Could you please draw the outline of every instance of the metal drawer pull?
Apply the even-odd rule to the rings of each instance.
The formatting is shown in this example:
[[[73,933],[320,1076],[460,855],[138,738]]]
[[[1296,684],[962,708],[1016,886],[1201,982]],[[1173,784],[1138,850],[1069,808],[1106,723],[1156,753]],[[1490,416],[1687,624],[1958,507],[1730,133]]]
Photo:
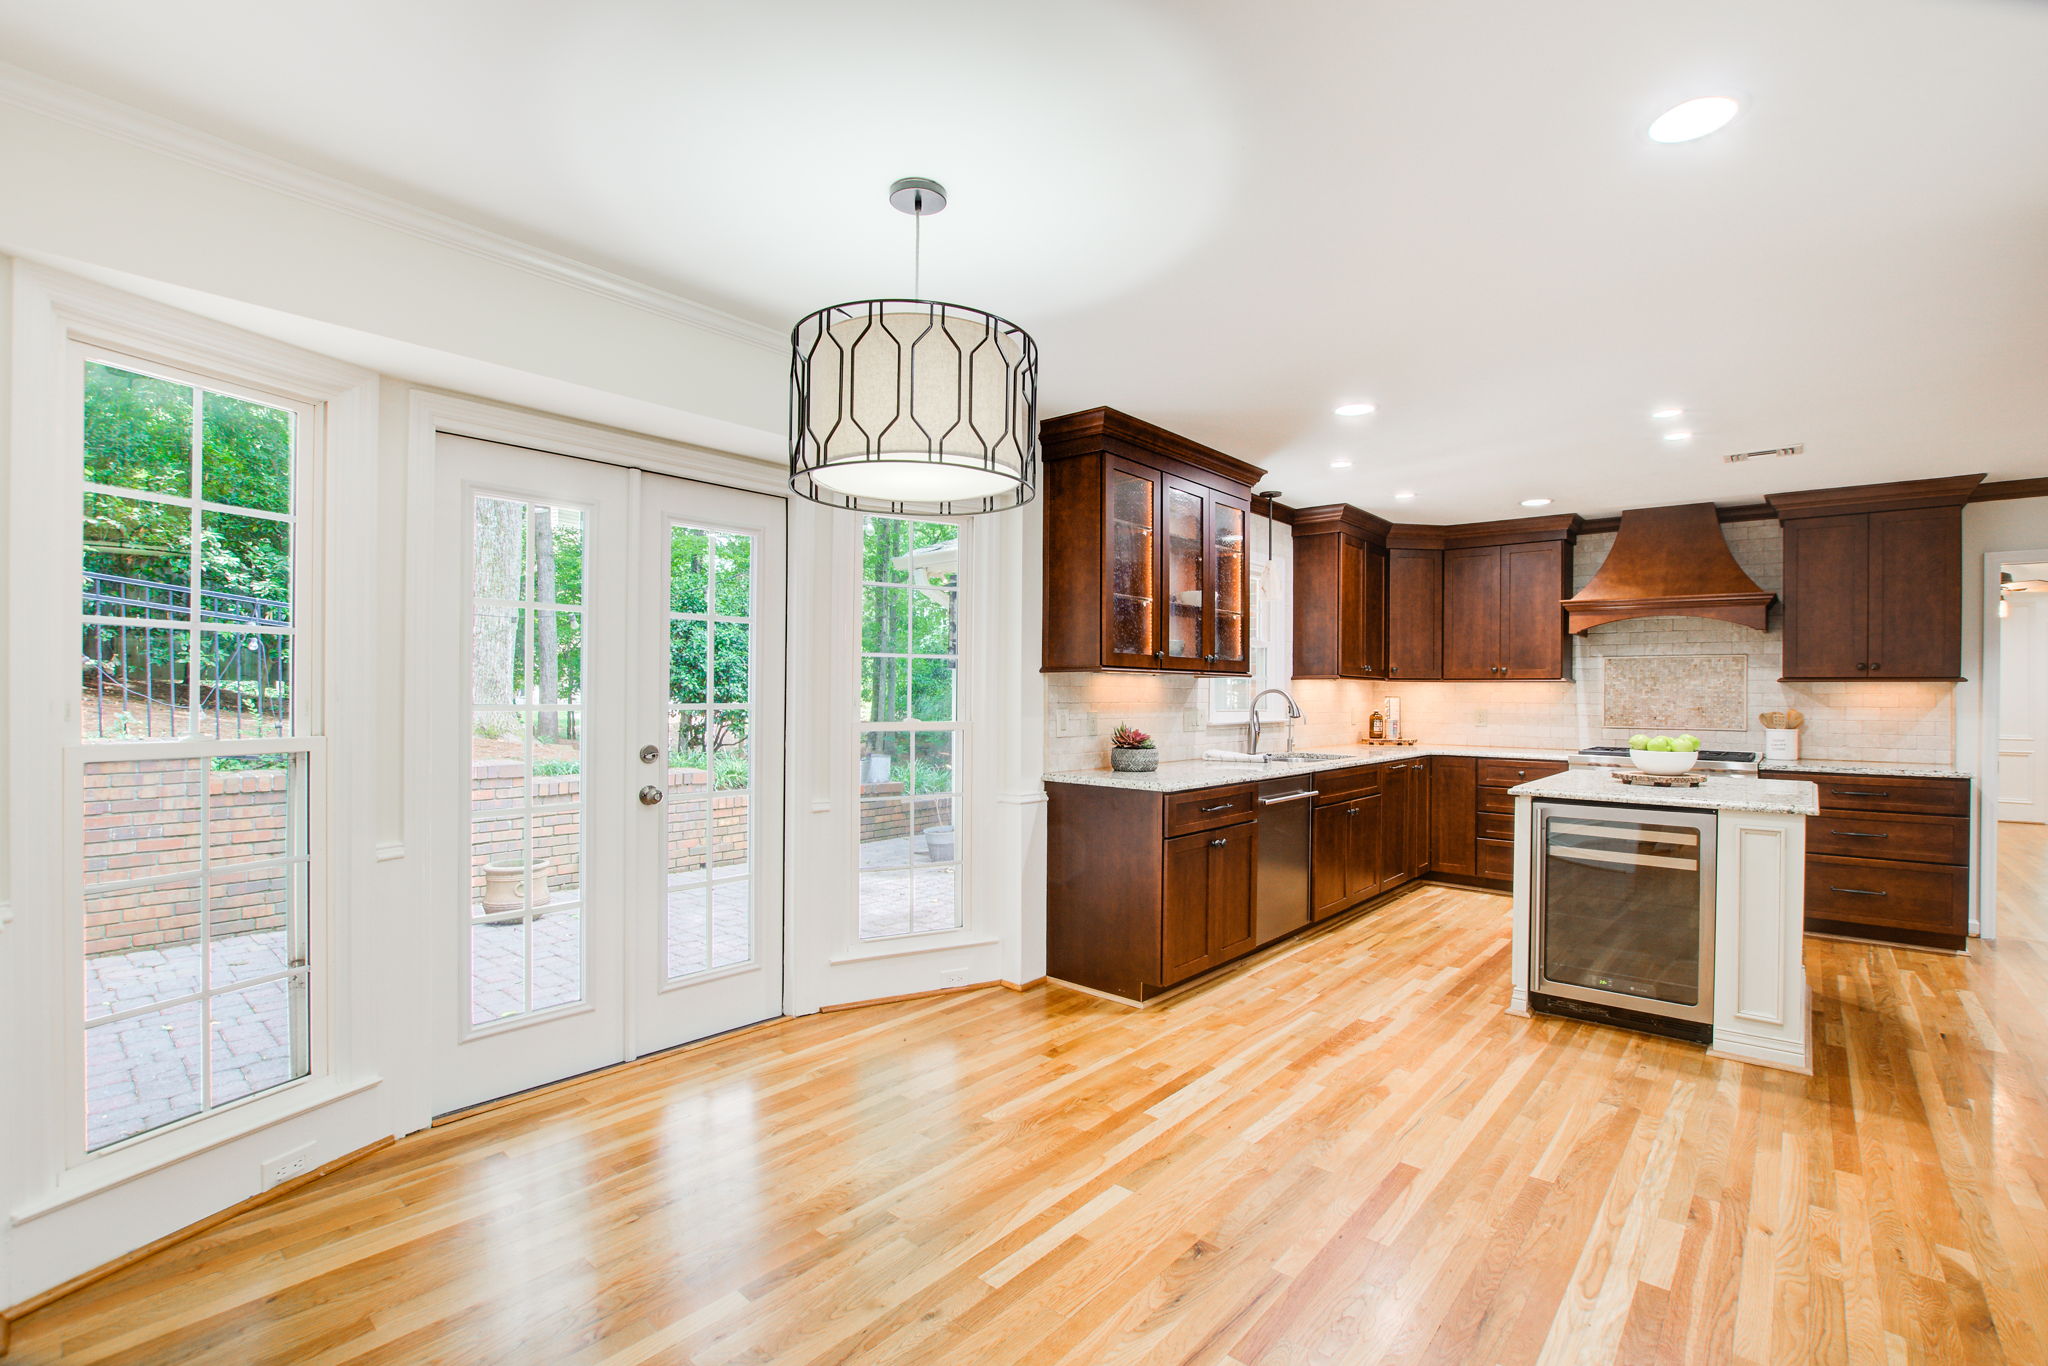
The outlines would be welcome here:
[[[1360,814],[1360,808],[1352,807],[1353,808],[1348,808],[1345,814],[1348,816],[1354,816]]]
[[[1885,891],[1876,891],[1864,889],[1854,889],[1831,886],[1830,890],[1837,893],[1878,897],[1883,897],[1889,894]]]
[[[1224,838],[1216,838],[1208,842],[1211,847],[1222,847],[1228,844],[1228,840]]]
[[[1201,813],[1207,813],[1231,810],[1235,804],[1234,802],[1226,802],[1218,804],[1212,805],[1199,808]]]
[[[1833,789],[1832,794],[1837,796],[1869,798],[1882,798],[1888,794],[1878,791]]]
[[[1319,795],[1313,790],[1274,797],[1260,798],[1260,806],[1267,806],[1309,799]]]
[[[1862,832],[1839,830],[1830,830],[1830,834],[1852,838],[1889,839],[1889,833]]]

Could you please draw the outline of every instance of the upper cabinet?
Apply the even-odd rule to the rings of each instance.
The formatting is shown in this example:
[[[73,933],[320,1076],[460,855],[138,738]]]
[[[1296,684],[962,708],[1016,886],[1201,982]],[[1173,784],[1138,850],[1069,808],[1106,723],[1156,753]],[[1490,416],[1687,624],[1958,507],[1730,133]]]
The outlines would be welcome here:
[[[1395,526],[1387,533],[1390,561],[1389,615],[1390,677],[1401,678],[1483,679],[1565,679],[1571,677],[1571,656],[1562,601],[1570,594],[1572,549],[1580,523],[1570,515],[1441,527]],[[1435,635],[1428,630],[1428,603],[1440,601]]]
[[[1116,410],[1100,408],[1045,421],[1041,428],[1045,472],[1043,669],[1049,671],[1122,669],[1213,674],[1249,673],[1249,550],[1251,490],[1264,471]]]
[[[1789,681],[1889,679],[1959,681],[1961,676],[1962,510],[1984,475],[1954,477],[1773,495],[1767,498],[1784,526],[1784,678]]]
[[[1386,678],[1388,553],[1385,546],[1387,522],[1342,503],[1296,510],[1293,523],[1294,678]]]

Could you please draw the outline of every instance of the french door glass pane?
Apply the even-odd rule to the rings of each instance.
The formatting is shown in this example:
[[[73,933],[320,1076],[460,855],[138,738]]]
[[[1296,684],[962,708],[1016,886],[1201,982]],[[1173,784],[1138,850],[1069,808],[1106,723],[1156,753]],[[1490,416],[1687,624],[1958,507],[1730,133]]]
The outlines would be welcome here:
[[[754,654],[753,536],[675,524],[671,529],[667,761],[664,865],[665,895],[663,963],[669,981],[750,962],[755,954],[750,876],[756,829],[750,735]]]
[[[583,585],[586,519],[582,508],[478,494],[471,501],[471,583],[468,752],[470,761],[469,990],[472,1026],[485,1026],[580,1002],[584,995],[583,877],[586,851],[583,792]]]
[[[959,735],[958,528],[950,524],[870,516],[865,523],[862,562],[861,754],[859,760],[859,935],[874,938],[956,928],[960,926],[958,812],[954,774]],[[1132,500],[1132,517],[1142,514],[1149,528],[1149,484],[1144,500]]]

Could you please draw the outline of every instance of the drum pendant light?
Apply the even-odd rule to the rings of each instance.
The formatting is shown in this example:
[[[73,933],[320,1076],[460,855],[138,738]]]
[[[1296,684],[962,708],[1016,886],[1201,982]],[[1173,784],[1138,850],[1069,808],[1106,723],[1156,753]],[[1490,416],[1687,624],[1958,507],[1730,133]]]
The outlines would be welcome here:
[[[1038,475],[1037,348],[1031,337],[1014,323],[981,310],[914,297],[872,299],[833,305],[802,318],[792,330],[790,484],[796,494],[828,506],[898,515],[955,515],[997,512],[1020,506],[1033,498]],[[890,186],[891,205],[913,216],[914,261],[913,296],[921,293],[921,220],[946,206],[945,189],[931,180],[907,177]]]

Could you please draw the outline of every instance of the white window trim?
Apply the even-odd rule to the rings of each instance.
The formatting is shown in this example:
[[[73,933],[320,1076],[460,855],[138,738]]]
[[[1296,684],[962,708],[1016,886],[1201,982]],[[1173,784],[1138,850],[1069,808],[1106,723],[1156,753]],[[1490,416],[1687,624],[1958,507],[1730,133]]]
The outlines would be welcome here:
[[[13,407],[4,505],[9,519],[6,554],[7,700],[4,761],[7,847],[0,863],[11,879],[0,895],[24,912],[9,932],[12,972],[0,1033],[43,1038],[51,1028],[79,1033],[71,921],[76,919],[73,821],[47,794],[68,791],[78,732],[75,656],[78,608],[74,591],[50,592],[51,574],[72,583],[78,538],[75,517],[52,518],[38,510],[75,507],[84,475],[76,460],[78,377],[84,351],[103,349],[198,377],[218,388],[284,398],[319,412],[303,438],[317,452],[318,482],[301,484],[300,533],[325,563],[300,641],[320,660],[368,659],[374,626],[370,604],[339,586],[373,579],[376,553],[367,536],[334,536],[333,529],[375,526],[377,379],[354,367],[47,269],[16,263],[13,268]],[[0,1062],[0,1089],[26,1101],[4,1139],[19,1161],[0,1197],[19,1223],[377,1084],[367,1065],[374,1021],[365,1007],[366,975],[350,958],[355,935],[329,921],[314,932],[327,957],[323,1003],[315,1007],[316,1070],[311,1076],[121,1142],[76,1161],[64,1098],[73,1095],[73,1049],[17,1050]],[[371,849],[354,795],[369,792],[370,690],[328,688],[329,666],[316,662],[301,675],[325,702],[321,731],[334,757],[309,795],[310,847],[322,862],[310,892],[326,907],[347,906],[357,864]],[[268,744],[302,747],[297,737]]]

